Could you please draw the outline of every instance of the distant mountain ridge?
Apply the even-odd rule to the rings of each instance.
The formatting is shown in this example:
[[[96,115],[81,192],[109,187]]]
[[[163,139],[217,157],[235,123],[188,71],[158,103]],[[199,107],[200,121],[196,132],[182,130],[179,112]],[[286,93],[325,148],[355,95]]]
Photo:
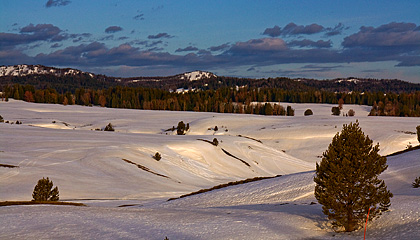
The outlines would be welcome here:
[[[74,75],[87,74],[91,77],[93,77],[96,75],[92,73],[87,73],[76,69],[68,68],[63,68],[65,69],[59,68],[49,67],[41,65],[31,65],[21,64],[23,65],[5,66],[0,66],[0,77],[13,76],[23,76],[32,75],[47,74],[57,76],[59,77],[69,75]]]
[[[45,74],[48,75],[52,75],[60,77],[68,75],[77,75],[86,74],[93,78],[95,78],[96,75],[92,73],[82,71],[77,69],[67,68],[59,68],[51,67],[40,65],[32,65],[20,64],[22,65],[4,66],[0,66],[0,77],[14,76],[21,77],[19,76],[37,75],[41,75]],[[180,79],[192,81],[200,80],[206,78],[214,78],[218,76],[210,72],[202,71],[197,70],[197,71],[188,72],[181,74],[176,75],[171,77],[176,77]],[[132,82],[136,82],[134,79]],[[170,78],[168,77],[162,77],[165,78]]]
[[[98,89],[119,86],[157,88],[172,91],[179,89],[199,89],[203,90],[216,89],[223,87],[280,88],[288,90],[301,91],[361,92],[386,92],[398,93],[420,91],[420,84],[408,82],[396,79],[369,79],[352,77],[327,80],[303,79],[292,79],[284,77],[262,79],[244,78],[218,76],[210,72],[202,71],[193,71],[171,76],[141,77],[120,78],[91,73],[71,68],[58,68],[39,65],[27,65],[26,64],[11,66],[0,66],[0,85],[14,84],[16,83],[33,85],[38,88],[54,88],[59,91],[74,91],[78,88],[89,88]]]

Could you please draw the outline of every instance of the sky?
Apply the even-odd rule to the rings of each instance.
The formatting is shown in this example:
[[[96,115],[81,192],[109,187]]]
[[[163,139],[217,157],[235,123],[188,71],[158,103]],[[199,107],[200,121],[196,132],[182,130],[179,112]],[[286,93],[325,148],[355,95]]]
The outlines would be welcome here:
[[[126,0],[122,1],[114,0],[0,0],[0,65],[35,64],[64,68],[69,67],[95,73],[118,77],[153,76],[167,76],[195,70],[209,71],[222,76],[259,78],[278,77],[326,79],[354,77],[384,79],[398,79],[420,83],[420,0],[395,1],[385,0],[325,0],[321,1],[297,0],[293,1],[273,0]]]

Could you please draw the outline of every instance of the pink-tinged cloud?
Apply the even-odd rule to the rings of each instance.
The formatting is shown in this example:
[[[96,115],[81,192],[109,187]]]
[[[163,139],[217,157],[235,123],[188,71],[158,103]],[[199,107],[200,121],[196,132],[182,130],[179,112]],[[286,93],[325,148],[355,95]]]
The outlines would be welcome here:
[[[398,47],[402,48],[411,47],[416,47],[419,51],[420,45],[420,32],[418,27],[413,23],[397,23],[393,22],[388,24],[382,25],[377,28],[371,27],[361,27],[360,31],[345,38],[342,44],[345,47]]]
[[[261,39],[253,39],[246,42],[238,42],[232,46],[231,51],[238,52],[243,51],[247,52],[264,51],[279,51],[286,50],[288,49],[287,45],[284,41],[284,40],[277,38],[263,38]]]

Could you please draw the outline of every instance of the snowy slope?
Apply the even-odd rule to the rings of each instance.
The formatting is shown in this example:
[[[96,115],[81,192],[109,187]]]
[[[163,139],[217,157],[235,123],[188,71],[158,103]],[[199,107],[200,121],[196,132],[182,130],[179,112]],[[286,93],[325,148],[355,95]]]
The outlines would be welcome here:
[[[350,233],[335,233],[331,229],[322,213],[321,206],[317,204],[313,195],[313,172],[304,172],[217,190],[169,202],[157,202],[143,206],[139,205],[127,208],[54,206],[20,206],[0,208],[0,235],[2,239],[30,238],[66,238],[89,239],[95,238],[108,239],[122,238],[127,239],[164,239],[166,235],[170,239],[359,239],[363,238],[363,229]],[[417,239],[420,235],[420,211],[418,207],[420,192],[416,189],[410,187],[410,183],[420,170],[420,150],[388,158],[389,169],[381,176],[394,194],[390,210],[368,225],[367,239]]]
[[[1,187],[6,190],[0,196],[0,200],[24,200],[30,198],[28,194],[33,188],[33,183],[44,176],[49,176],[61,188],[61,199],[144,199],[160,197],[172,197],[200,189],[231,181],[259,176],[270,176],[305,171],[313,169],[313,164],[295,158],[277,149],[254,140],[229,134],[221,130],[220,134],[208,129],[213,123],[207,120],[214,119],[212,113],[199,114],[195,113],[146,111],[101,108],[97,107],[65,106],[27,103],[14,101],[7,103],[1,101],[1,113],[5,120],[14,121],[22,121],[23,125],[1,124],[1,135],[9,137],[1,139],[2,163],[20,167],[13,169],[0,169]],[[191,131],[184,136],[178,136],[164,131],[181,121],[190,122]],[[94,131],[105,126],[110,122],[115,126],[116,132]],[[203,140],[212,141],[215,136],[220,143],[217,147]],[[162,159],[157,161],[151,157],[157,152],[161,153]],[[151,171],[145,171],[133,164],[141,165]],[[238,116],[232,115],[233,120]]]
[[[313,195],[313,179],[315,163],[344,123],[358,119],[363,130],[375,142],[380,142],[381,154],[388,154],[416,144],[415,128],[418,124],[418,118],[399,118],[367,117],[369,106],[344,106],[344,112],[351,108],[356,111],[356,118],[331,116],[331,105],[303,104],[286,104],[295,108],[295,117],[287,117],[185,112],[147,111],[39,104],[11,100],[0,104],[0,113],[6,121],[23,121],[22,125],[0,123],[0,163],[14,165],[20,168],[0,168],[0,200],[30,200],[33,188],[39,178],[49,176],[60,189],[60,199],[83,202],[91,206],[85,208],[65,206],[24,206],[0,207],[0,239],[44,238],[111,239],[121,238],[132,239],[190,239],[351,239],[362,237],[363,231],[347,234],[338,234],[331,231]],[[411,187],[411,182],[420,174],[420,151],[415,151],[388,158],[389,169],[382,175],[393,194],[391,210],[368,226],[368,239],[382,239],[391,238],[416,239],[420,236],[419,191]],[[165,199],[231,181],[258,176],[274,176],[279,174],[284,176],[226,188],[169,202]],[[190,130],[184,137],[165,131],[181,121],[190,123]],[[111,121],[117,132],[94,131],[105,126]],[[305,117],[302,113],[309,107],[315,115]],[[202,140],[212,141],[216,137],[220,144],[216,147]],[[151,157],[157,152],[163,155],[159,162]],[[123,204],[135,204],[127,208],[115,208]],[[146,167],[149,171],[139,168],[135,164]],[[223,149],[237,158],[228,156]]]
[[[211,78],[216,77],[216,75],[210,72],[200,71],[194,71],[192,72],[188,72],[180,75],[180,78],[183,79],[191,81],[202,80],[200,79]]]
[[[39,65],[29,65],[21,64],[23,65],[5,66],[0,66],[0,77],[7,76],[25,76],[35,74],[48,74],[57,76],[74,75],[78,75],[86,73],[76,69],[71,69],[67,68],[65,69],[61,69]],[[95,76],[91,73],[87,73],[92,77]]]

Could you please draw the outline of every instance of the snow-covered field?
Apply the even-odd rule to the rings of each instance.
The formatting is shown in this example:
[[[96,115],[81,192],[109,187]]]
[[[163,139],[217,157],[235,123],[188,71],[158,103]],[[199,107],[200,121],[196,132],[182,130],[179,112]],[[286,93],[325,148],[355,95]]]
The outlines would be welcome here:
[[[420,124],[419,118],[367,117],[369,106],[344,105],[344,112],[354,108],[356,117],[331,116],[331,104],[284,104],[295,108],[295,117],[159,111],[147,111],[91,107],[36,104],[12,100],[0,103],[0,114],[6,121],[15,122],[19,119],[23,124],[0,123],[0,164],[16,165],[20,168],[0,168],[0,201],[29,200],[37,180],[48,176],[60,189],[60,200],[86,203],[89,207],[57,206],[18,206],[0,207],[0,239],[164,239],[166,235],[170,239],[351,239],[363,237],[363,229],[353,233],[336,233],[329,227],[313,194],[314,186],[313,180],[315,164],[342,126],[358,119],[363,130],[375,143],[379,142],[382,156],[419,144],[414,129]],[[389,169],[381,175],[394,196],[390,210],[368,225],[367,239],[420,239],[420,190],[412,188],[411,184],[420,174],[420,151],[413,151],[388,158]],[[223,183],[259,176],[270,176],[283,175],[279,177],[227,188],[168,202],[169,198]],[[173,131],[164,131],[177,125],[180,120],[190,124],[190,129],[185,136],[177,136]],[[105,127],[109,123],[114,124],[115,132],[94,131]],[[158,151],[163,158],[158,162],[151,157]],[[303,112],[309,108],[314,112],[313,116],[303,116]],[[219,145],[215,146],[203,140],[211,141],[217,137]]]

